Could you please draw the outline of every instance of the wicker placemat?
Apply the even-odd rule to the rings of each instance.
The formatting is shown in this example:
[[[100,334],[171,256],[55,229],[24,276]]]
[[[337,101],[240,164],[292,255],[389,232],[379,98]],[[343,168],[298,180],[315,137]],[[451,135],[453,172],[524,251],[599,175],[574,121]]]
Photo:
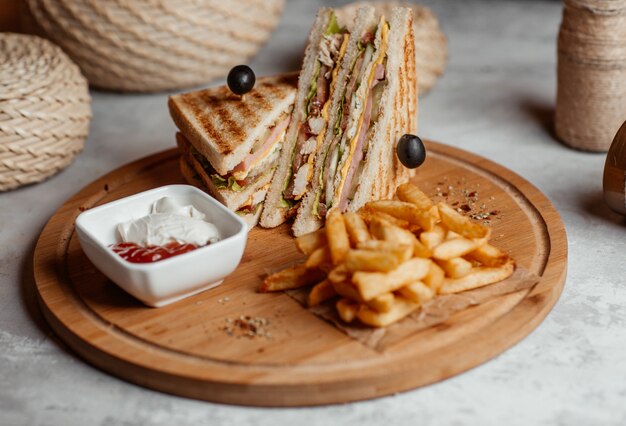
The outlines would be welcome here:
[[[405,6],[413,9],[413,21],[416,57],[416,66],[418,78],[419,92],[423,94],[432,88],[440,76],[444,73],[447,63],[447,39],[440,27],[436,16],[431,10],[424,6],[412,3],[402,2],[372,2],[364,1],[349,4],[337,10],[338,19],[341,24],[350,27],[358,8],[367,5],[373,6],[379,14],[389,17],[393,8],[399,6]]]
[[[35,19],[49,37],[64,49],[80,67],[92,85],[104,88],[123,91],[155,91],[182,88],[207,83],[215,78],[225,76],[231,68],[255,54],[270,35],[280,18],[285,0],[238,0],[234,2],[218,0],[29,0],[30,9]]]
[[[87,136],[91,117],[90,99],[87,82],[78,68],[59,47],[39,37],[0,32],[0,192],[27,184],[41,181],[67,166],[82,149]]]

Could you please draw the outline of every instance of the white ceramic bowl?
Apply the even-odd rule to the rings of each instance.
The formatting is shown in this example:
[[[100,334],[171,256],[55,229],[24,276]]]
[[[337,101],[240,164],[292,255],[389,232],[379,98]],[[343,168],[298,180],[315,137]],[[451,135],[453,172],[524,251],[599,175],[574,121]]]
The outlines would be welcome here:
[[[140,193],[93,208],[82,213],[76,218],[76,230],[82,248],[89,259],[100,271],[123,289],[149,306],[160,307],[221,284],[224,278],[235,270],[241,259],[247,241],[248,228],[244,221],[217,201],[199,189],[188,185],[169,185]],[[205,220],[214,224],[220,232],[220,241],[183,254],[152,263],[130,263],[111,250],[110,245],[120,242],[117,232],[117,224],[132,219],[137,219],[149,214],[151,205],[165,195],[184,205],[190,204],[200,211],[206,214]]]

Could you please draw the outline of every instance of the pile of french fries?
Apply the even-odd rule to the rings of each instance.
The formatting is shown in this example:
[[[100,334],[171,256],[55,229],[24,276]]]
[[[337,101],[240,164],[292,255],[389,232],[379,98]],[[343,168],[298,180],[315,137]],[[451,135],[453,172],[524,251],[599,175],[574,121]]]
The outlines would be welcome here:
[[[329,212],[324,229],[296,238],[297,248],[308,257],[305,263],[288,268],[268,276],[260,287],[261,293],[313,286],[308,297],[309,307],[337,297],[336,308],[342,320],[349,323],[357,319],[368,326],[383,327],[402,319],[439,294],[456,293],[498,282],[509,277],[515,270],[514,261],[499,249],[488,243],[491,232],[489,228],[474,222],[443,202],[436,204],[416,186],[410,183],[399,186],[396,195],[399,200],[385,200],[369,202],[357,212],[341,214],[337,209]]]

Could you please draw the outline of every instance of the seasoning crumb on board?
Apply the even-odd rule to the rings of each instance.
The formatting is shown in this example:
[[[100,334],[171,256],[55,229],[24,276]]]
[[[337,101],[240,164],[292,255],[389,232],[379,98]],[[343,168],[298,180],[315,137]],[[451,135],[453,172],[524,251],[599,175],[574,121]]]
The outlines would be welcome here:
[[[435,197],[443,199],[453,207],[460,213],[465,214],[474,220],[481,222],[485,225],[490,225],[493,219],[501,219],[500,210],[490,209],[486,202],[481,202],[479,190],[480,186],[478,183],[473,186],[467,183],[465,178],[456,181],[454,186],[446,176],[443,179],[437,182],[433,192]],[[488,201],[495,201],[495,197],[492,195],[488,197]]]
[[[255,337],[268,338],[272,338],[271,333],[267,329],[271,323],[267,318],[261,317],[251,317],[246,315],[242,315],[236,319],[228,318],[225,319],[226,325],[220,328],[228,335],[238,338],[246,337],[244,338],[254,339]]]

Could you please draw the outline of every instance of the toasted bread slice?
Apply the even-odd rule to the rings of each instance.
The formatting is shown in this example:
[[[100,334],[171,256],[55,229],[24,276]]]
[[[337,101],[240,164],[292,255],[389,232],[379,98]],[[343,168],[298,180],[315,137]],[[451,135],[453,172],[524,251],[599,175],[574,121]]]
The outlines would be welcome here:
[[[225,175],[238,165],[267,134],[268,129],[275,124],[285,113],[290,111],[295,98],[297,73],[259,78],[253,90],[245,95],[244,99],[232,93],[226,85],[172,96],[168,100],[170,115],[181,132],[199,153],[204,156],[220,175]]]

